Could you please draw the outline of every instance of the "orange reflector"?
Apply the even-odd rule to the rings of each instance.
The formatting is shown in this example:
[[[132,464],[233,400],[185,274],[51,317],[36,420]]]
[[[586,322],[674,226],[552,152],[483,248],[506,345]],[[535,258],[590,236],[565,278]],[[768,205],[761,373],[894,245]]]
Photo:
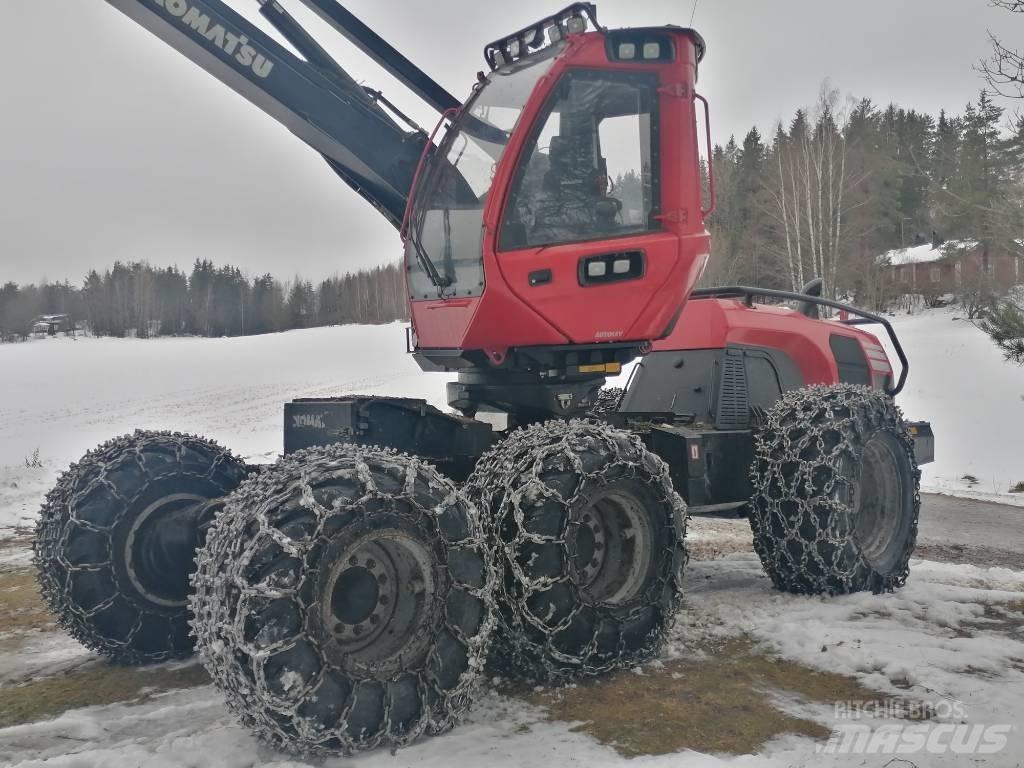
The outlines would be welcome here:
[[[613,363],[586,365],[581,365],[578,369],[580,373],[600,373],[617,374],[621,373],[621,364],[617,362]]]

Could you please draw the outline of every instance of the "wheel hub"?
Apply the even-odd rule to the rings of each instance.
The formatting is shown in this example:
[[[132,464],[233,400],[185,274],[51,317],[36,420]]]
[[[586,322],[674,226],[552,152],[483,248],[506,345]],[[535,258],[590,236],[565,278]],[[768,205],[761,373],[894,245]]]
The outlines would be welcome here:
[[[431,603],[436,592],[431,554],[423,542],[403,531],[383,530],[366,534],[342,549],[335,558],[324,583],[322,605],[322,619],[339,652],[350,660],[380,673],[400,669],[402,661],[412,659],[425,648]]]
[[[640,594],[654,559],[652,551],[654,536],[651,520],[644,507],[642,497],[626,490],[622,489],[606,493],[592,500],[584,509],[570,534],[570,550],[580,589],[586,598],[597,604],[616,605],[631,601]]]
[[[854,536],[860,546],[864,557],[873,568],[881,572],[887,572],[891,567],[892,544],[899,542],[905,515],[903,501],[904,489],[900,468],[900,457],[890,438],[880,434],[865,445],[860,468],[860,477],[853,495],[853,507],[855,511]]]
[[[147,506],[135,519],[125,541],[124,561],[129,579],[136,590],[153,603],[168,607],[181,607],[187,605],[190,590],[189,577],[199,539],[199,519],[208,502],[206,498],[196,494],[178,493],[161,497]]]
[[[331,609],[333,616],[332,633],[342,643],[362,643],[373,640],[376,634],[384,630],[396,607],[396,591],[398,578],[392,560],[383,548],[371,542],[349,556],[334,585]]]

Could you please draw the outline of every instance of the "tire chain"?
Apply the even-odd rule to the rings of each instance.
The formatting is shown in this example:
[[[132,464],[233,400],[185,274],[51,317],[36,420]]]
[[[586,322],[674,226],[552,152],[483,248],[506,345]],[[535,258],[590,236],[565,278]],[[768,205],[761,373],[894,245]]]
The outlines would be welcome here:
[[[592,420],[542,422],[516,431],[481,458],[465,489],[483,512],[500,571],[498,592],[499,626],[492,655],[495,671],[545,682],[600,673],[639,663],[656,652],[660,641],[672,627],[681,597],[683,571],[688,558],[685,542],[687,516],[685,503],[673,489],[667,464],[647,449],[636,435]],[[568,498],[543,480],[544,471],[553,467],[573,469],[590,482],[600,485],[623,478],[635,478],[659,490],[660,500],[671,508],[673,534],[663,555],[672,566],[663,570],[648,594],[661,595],[667,587],[671,595],[670,604],[663,607],[664,621],[657,627],[659,638],[637,651],[628,653],[619,634],[619,652],[609,658],[596,658],[594,638],[583,654],[571,655],[553,646],[550,638],[568,627],[580,609],[579,588],[568,571],[557,578],[531,578],[516,559],[519,548],[526,543],[555,543],[562,548],[563,562],[572,562],[568,538],[527,532],[524,515],[535,499],[554,500],[567,510],[580,501],[581,480]],[[529,597],[559,582],[568,583],[577,598],[574,609],[553,627],[532,614],[527,604]],[[580,455],[596,448],[606,451],[607,460],[596,470],[585,470]],[[547,639],[542,645],[529,638],[529,629],[541,631]],[[501,532],[513,522],[514,536],[505,541]],[[602,606],[592,606],[600,618],[607,618],[610,612]],[[640,605],[623,620],[635,617],[646,606]]]
[[[385,745],[393,750],[406,745],[425,733],[433,735],[451,729],[466,711],[479,684],[495,622],[495,570],[476,509],[452,483],[427,462],[391,449],[338,443],[326,447],[300,450],[279,460],[242,484],[217,514],[193,575],[192,626],[201,660],[225,696],[229,707],[259,739],[291,753],[310,756],[348,755]],[[295,644],[300,639],[318,645],[304,628],[296,635],[279,639],[271,648],[253,649],[244,634],[244,617],[235,610],[249,597],[288,596],[308,610],[297,583],[250,584],[243,571],[265,535],[300,560],[327,536],[323,526],[338,510],[325,508],[316,501],[311,484],[322,470],[358,484],[362,493],[353,505],[380,498],[395,500],[435,521],[454,508],[461,512],[469,526],[468,535],[457,541],[449,541],[433,526],[445,544],[474,549],[481,555],[485,569],[484,585],[476,588],[459,581],[444,563],[451,583],[482,601],[484,608],[482,621],[474,637],[467,637],[441,607],[442,625],[466,648],[468,663],[454,687],[444,691],[422,671],[416,673],[420,698],[420,719],[400,732],[391,732],[391,700],[385,695],[383,725],[367,738],[354,738],[345,731],[359,680],[353,678],[351,692],[334,728],[327,730],[304,719],[298,709],[320,684],[328,667],[320,647],[320,672],[304,684],[301,694],[289,703],[269,690],[258,662]],[[281,499],[298,486],[304,507],[317,517],[317,529],[304,540],[293,539],[276,527],[267,500]],[[404,490],[393,496],[377,489],[372,464],[404,473]],[[414,496],[420,482],[441,495],[441,502],[430,508],[423,507]],[[250,677],[240,671],[239,649],[255,662]],[[373,514],[364,511],[362,520]]]
[[[618,411],[625,393],[624,389],[620,387],[603,387],[598,393],[594,403],[588,413],[598,417],[607,413],[613,413]]]
[[[136,601],[132,602],[140,617],[123,640],[102,636],[95,631],[94,618],[124,596],[115,590],[108,598],[88,610],[78,605],[71,593],[72,573],[114,568],[112,556],[107,562],[76,565],[67,560],[68,539],[71,533],[72,507],[75,501],[102,487],[127,506],[133,499],[123,497],[107,473],[131,454],[150,482],[154,479],[147,470],[144,456],[148,449],[173,450],[178,460],[177,477],[190,477],[212,481],[218,470],[225,469],[241,482],[248,470],[231,451],[197,435],[166,431],[137,430],[132,434],[120,436],[107,441],[89,452],[60,475],[56,484],[47,494],[38,519],[33,544],[33,558],[42,598],[57,620],[59,626],[86,647],[121,663],[136,664],[162,661],[193,655],[192,647],[175,647],[173,632],[169,634],[167,650],[143,652],[131,647],[147,613],[166,616],[165,612],[147,609]],[[180,466],[185,450],[212,452],[213,459],[207,472],[189,471]],[[75,527],[108,537],[114,524],[102,526],[74,517]],[[187,622],[187,612],[183,607],[178,621]],[[234,488],[223,487],[224,494]]]
[[[841,594],[869,587],[875,592],[891,591],[905,584],[909,574],[909,559],[915,544],[918,524],[920,471],[914,457],[912,440],[906,433],[902,412],[891,397],[863,385],[816,385],[788,392],[767,414],[766,424],[757,432],[750,479],[754,489],[750,515],[755,550],[777,589],[802,594]],[[849,535],[852,523],[836,525],[836,521],[853,520],[851,480],[843,472],[860,465],[866,436],[880,428],[897,438],[909,458],[914,484],[912,529],[900,568],[885,576],[874,572],[858,551],[852,568],[839,568],[823,556],[822,552],[838,552],[853,546]],[[772,535],[773,521],[786,532],[782,541]],[[809,527],[816,533],[812,541],[800,533]]]

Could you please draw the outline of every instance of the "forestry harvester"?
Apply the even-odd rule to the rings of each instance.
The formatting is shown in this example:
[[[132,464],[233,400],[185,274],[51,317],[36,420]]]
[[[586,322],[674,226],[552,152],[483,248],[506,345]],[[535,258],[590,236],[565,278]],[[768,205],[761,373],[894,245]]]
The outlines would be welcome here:
[[[809,595],[891,590],[904,584],[917,531],[919,464],[932,459],[932,436],[927,423],[905,423],[893,400],[907,380],[908,362],[886,319],[822,297],[819,282],[798,293],[741,287],[694,289],[708,260],[714,168],[702,184],[701,145],[708,132],[707,102],[695,89],[706,43],[694,30],[678,26],[605,29],[591,3],[579,3],[490,43],[467,101],[459,101],[334,0],[300,1],[440,114],[434,131],[421,130],[384,94],[358,84],[277,0],[260,0],[259,11],[287,48],[219,0],[107,0],[118,9],[291,130],[399,231],[411,319],[407,349],[423,370],[452,372],[447,413],[420,400],[356,395],[296,400],[284,405],[284,454],[274,465],[256,469],[207,439],[185,434],[141,431],[104,443],[64,473],[44,504],[34,546],[42,592],[63,626],[87,646],[121,662],[160,661],[197,652],[230,706],[254,732],[283,749],[310,754],[351,753],[378,746],[394,747],[450,727],[465,710],[485,668],[538,681],[559,681],[635,664],[651,656],[678,613],[688,513],[749,516],[756,551],[776,589]],[[865,323],[883,328],[900,361],[895,368]],[[636,364],[624,393],[602,387],[628,363]],[[837,320],[819,318],[822,306],[839,312]]]

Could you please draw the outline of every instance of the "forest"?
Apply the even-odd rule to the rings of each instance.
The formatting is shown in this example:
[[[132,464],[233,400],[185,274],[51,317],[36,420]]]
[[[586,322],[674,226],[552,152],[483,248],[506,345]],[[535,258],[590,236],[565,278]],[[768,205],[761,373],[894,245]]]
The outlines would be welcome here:
[[[786,125],[778,124],[767,138],[754,126],[740,141],[734,138],[713,150],[712,166],[717,188],[717,207],[711,222],[712,258],[704,281],[711,284],[747,284],[796,290],[813,277],[824,278],[826,295],[846,297],[864,306],[883,307],[889,299],[882,255],[890,250],[932,242],[971,239],[988,249],[1020,249],[1024,187],[1024,120],[1018,115],[1008,115],[985,90],[958,112],[941,111],[937,117],[894,104],[878,107],[869,98],[840,100],[839,92],[825,83],[812,110],[799,110]]]
[[[0,338],[8,340],[26,339],[34,318],[44,314],[68,314],[74,326],[100,336],[149,338],[163,335],[234,336],[266,333],[299,328],[350,323],[385,323],[407,316],[402,271],[397,263],[313,282],[297,277],[285,283],[269,274],[249,279],[237,265],[216,266],[209,260],[196,259],[189,274],[176,267],[156,268],[145,262],[117,263],[103,272],[90,271],[79,286],[68,282],[21,286],[9,282],[0,287]]]
[[[883,308],[891,298],[880,255],[894,248],[968,238],[987,248],[1021,250],[1018,240],[1024,232],[1024,117],[1004,111],[985,90],[961,109],[934,116],[898,105],[877,106],[869,99],[841,98],[838,90],[825,83],[812,108],[800,110],[765,135],[757,127],[714,148],[710,166],[715,178],[717,208],[707,222],[712,235],[712,253],[704,284],[744,284],[797,290],[814,276],[824,278],[826,296],[846,298],[866,307]],[[0,286],[0,340],[24,339],[37,315],[67,313],[76,325],[97,335],[150,337],[162,335],[238,336],[341,323],[381,323],[406,318],[402,270],[397,263],[313,282],[298,276],[286,281],[269,274],[248,278],[243,267],[197,258],[188,273],[177,267],[155,267],[142,260],[89,271],[79,285],[68,282],[20,286],[10,282]],[[619,179],[617,186],[626,193],[639,179]],[[708,185],[708,164],[704,164],[704,185]]]

